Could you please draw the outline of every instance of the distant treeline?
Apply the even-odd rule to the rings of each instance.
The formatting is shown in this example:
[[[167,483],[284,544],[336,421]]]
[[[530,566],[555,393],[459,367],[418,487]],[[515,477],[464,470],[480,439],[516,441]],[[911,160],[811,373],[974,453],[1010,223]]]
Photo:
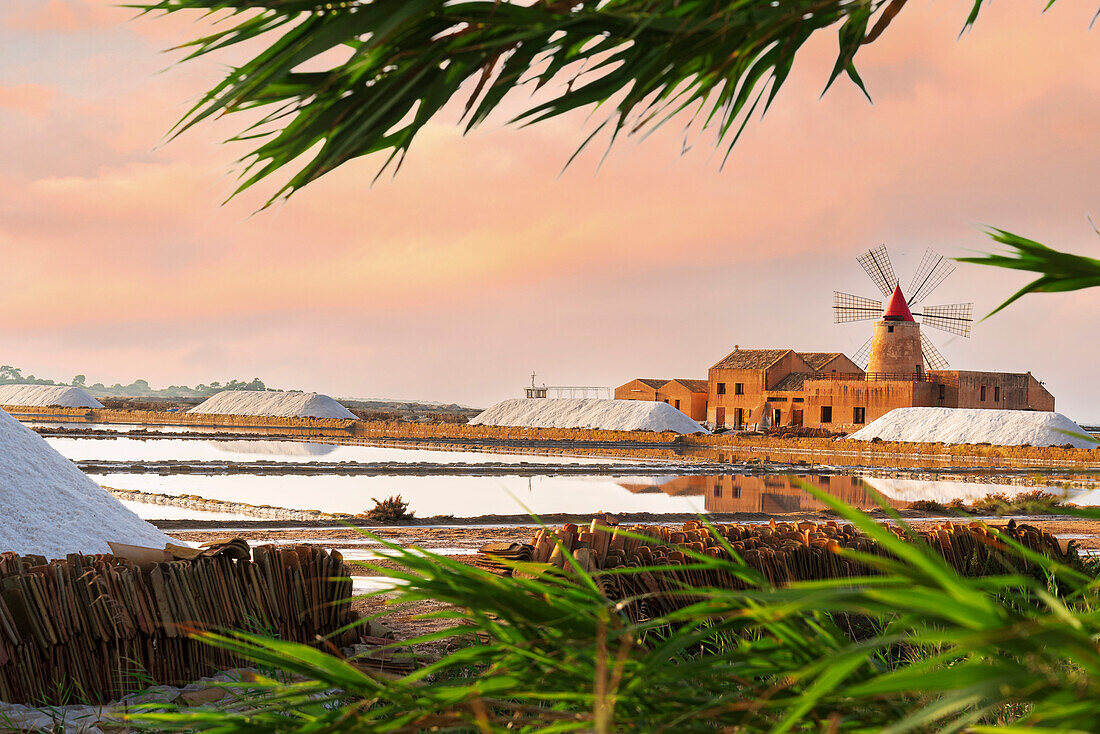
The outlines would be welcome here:
[[[205,398],[224,390],[280,391],[273,388],[269,388],[257,377],[248,382],[234,379],[223,384],[217,381],[192,387],[183,385],[174,385],[160,389],[152,388],[146,380],[140,379],[126,385],[119,383],[108,385],[101,383],[87,384],[85,375],[79,374],[74,376],[71,382],[59,382],[30,375],[23,375],[21,368],[3,364],[0,368],[0,384],[30,384],[72,386],[82,388],[95,397],[141,397],[173,399],[178,398]]]
[[[193,404],[224,390],[285,391],[281,389],[267,387],[258,377],[247,382],[236,379],[223,383],[217,381],[194,386],[174,385],[160,389],[153,389],[146,380],[140,379],[126,385],[118,383],[107,385],[101,383],[87,384],[85,375],[75,375],[71,382],[60,382],[23,374],[21,369],[5,364],[0,369],[0,384],[30,384],[72,386],[82,388],[97,399],[132,398],[154,401],[189,401]],[[441,415],[453,416],[454,422],[464,422],[480,410],[454,404],[382,399],[341,399],[342,403],[361,417],[372,420],[415,419],[427,414],[436,419]],[[131,401],[118,401],[107,406],[149,409],[158,408]]]

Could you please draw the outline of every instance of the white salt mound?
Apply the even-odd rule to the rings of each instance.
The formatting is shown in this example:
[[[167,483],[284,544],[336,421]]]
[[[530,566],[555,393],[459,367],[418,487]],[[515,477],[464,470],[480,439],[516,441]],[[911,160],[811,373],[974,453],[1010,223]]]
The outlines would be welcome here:
[[[53,406],[68,407],[101,408],[105,406],[82,389],[76,387],[26,384],[10,384],[0,386],[0,405],[16,407],[49,407]]]
[[[709,433],[704,428],[679,410],[665,403],[633,400],[579,399],[510,399],[496,404],[469,421],[470,425],[579,429],[587,429],[689,433]]]
[[[232,391],[221,391],[187,412],[197,414],[208,414],[285,417],[306,417],[330,419],[353,419],[357,417],[345,407],[328,396],[312,392]]]
[[[173,541],[152,525],[141,519],[54,449],[40,436],[0,409],[0,551],[42,555],[48,558],[62,558],[69,553],[110,553],[108,541],[160,548]]]
[[[1060,413],[1014,410],[964,409],[931,407],[896,408],[848,437],[848,439],[868,441],[878,437],[885,441],[960,444],[988,443],[995,445],[1020,445],[1045,446],[1071,444],[1078,448],[1094,448],[1099,444],[1095,440],[1067,435],[1072,433],[1087,436],[1087,431]]]

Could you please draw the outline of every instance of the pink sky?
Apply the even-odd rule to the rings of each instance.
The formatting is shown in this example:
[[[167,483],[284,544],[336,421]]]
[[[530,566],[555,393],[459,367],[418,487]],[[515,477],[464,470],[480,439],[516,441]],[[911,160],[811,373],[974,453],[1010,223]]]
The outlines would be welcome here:
[[[765,119],[754,121],[723,171],[704,145],[681,157],[678,129],[619,145],[601,168],[598,148],[558,175],[585,132],[581,116],[519,130],[494,122],[463,138],[450,117],[429,125],[397,177],[369,185],[381,161],[363,158],[306,189],[284,204],[250,217],[271,186],[221,207],[234,184],[233,161],[247,149],[219,143],[242,123],[224,119],[163,145],[164,132],[219,75],[219,59],[164,70],[178,57],[160,51],[204,28],[183,19],[137,19],[105,0],[5,0],[0,11],[0,283],[0,362],[60,380],[84,372],[92,383],[147,379],[155,386],[259,376],[272,386],[317,390],[339,396],[416,398],[484,405],[516,394],[534,369],[547,384],[616,385],[634,377],[700,377],[735,345],[855,352],[870,334],[870,324],[833,326],[830,310],[832,289],[875,295],[854,258],[869,247],[887,243],[904,285],[927,245],[952,256],[990,247],[979,227],[996,225],[1065,249],[1097,257],[1100,245],[1085,216],[1100,220],[1100,58],[1087,4],[1063,2],[1041,16],[1041,3],[993,3],[971,33],[957,39],[966,9],[952,3],[911,2],[882,40],[861,53],[861,70],[875,104],[843,81],[819,100],[835,51],[834,35],[812,45]],[[1094,379],[1100,359],[1100,288],[1086,293],[1031,296],[977,327],[970,341],[929,332],[957,369],[1031,370],[1053,390],[1060,410],[1079,419],[1100,421],[1100,392]],[[962,264],[931,302],[973,301],[984,315],[1027,277]]]

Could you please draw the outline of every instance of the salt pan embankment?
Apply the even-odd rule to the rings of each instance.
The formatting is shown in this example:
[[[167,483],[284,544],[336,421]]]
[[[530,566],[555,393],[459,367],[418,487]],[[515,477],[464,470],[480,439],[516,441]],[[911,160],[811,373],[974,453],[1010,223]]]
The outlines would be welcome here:
[[[194,414],[205,414],[312,418],[331,419],[356,419],[355,415],[342,405],[328,396],[312,392],[240,391],[221,391],[187,412]]]
[[[706,429],[680,411],[665,403],[634,400],[582,399],[512,399],[498,403],[469,421],[469,425],[512,427],[669,432],[682,433],[707,433]]]
[[[68,386],[21,384],[0,385],[0,405],[16,407],[56,407],[91,408],[104,408],[103,404],[82,389]]]
[[[39,436],[4,412],[0,412],[0,551],[43,555],[50,559],[63,558],[70,553],[110,553],[108,541],[161,548],[172,540],[152,525],[141,519],[83,473]]]
[[[877,438],[887,441],[956,444],[973,444],[1051,446],[1070,444],[1077,448],[1095,448],[1098,442],[1086,437],[1088,432],[1060,413],[1016,410],[965,409],[930,407],[912,407],[895,409],[847,437],[851,439],[867,441]]]

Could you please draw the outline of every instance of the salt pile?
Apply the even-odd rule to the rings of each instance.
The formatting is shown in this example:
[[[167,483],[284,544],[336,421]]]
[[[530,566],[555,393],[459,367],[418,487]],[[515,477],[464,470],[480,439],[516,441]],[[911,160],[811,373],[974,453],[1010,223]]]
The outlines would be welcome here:
[[[504,426],[517,427],[643,431],[687,433],[708,433],[705,429],[679,410],[665,403],[633,400],[583,399],[510,399],[496,404],[469,421],[470,425]]]
[[[896,408],[848,437],[848,439],[867,441],[876,438],[888,441],[959,444],[975,444],[1048,446],[1070,444],[1078,448],[1095,448],[1097,441],[1066,434],[1089,434],[1077,424],[1060,413],[1013,410],[965,409],[930,407]]]
[[[0,552],[12,551],[21,554],[37,554],[52,558],[64,558],[67,553],[110,553],[108,541],[160,548],[173,541],[152,525],[141,519],[88,477],[37,434],[21,424],[4,411],[0,412]]]
[[[329,419],[356,419],[355,415],[346,408],[328,396],[312,392],[236,391],[221,391],[187,412],[197,414],[207,414],[284,417],[307,417]]]
[[[0,385],[0,405],[23,407],[49,407],[54,406],[67,407],[104,408],[102,404],[82,389],[74,387],[62,386],[23,384]]]

